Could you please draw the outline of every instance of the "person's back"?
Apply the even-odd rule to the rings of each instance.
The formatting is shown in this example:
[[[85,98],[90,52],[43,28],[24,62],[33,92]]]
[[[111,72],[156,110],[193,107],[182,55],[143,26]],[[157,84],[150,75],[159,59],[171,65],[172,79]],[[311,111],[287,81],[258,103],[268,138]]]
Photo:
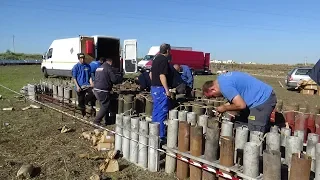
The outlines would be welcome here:
[[[187,66],[185,65],[181,65],[182,73],[181,77],[184,82],[185,82],[188,87],[193,88],[193,84],[194,80],[191,69]]]
[[[219,75],[217,79],[220,87],[221,92],[225,98],[226,97],[230,102],[234,96],[238,94],[242,97],[249,108],[253,108],[264,103],[270,96],[273,90],[273,88],[267,84],[250,75],[246,73],[234,71],[235,72],[230,72],[220,75]]]
[[[149,72],[143,72],[138,76],[138,80],[140,87],[140,89],[143,90],[150,91],[151,85],[151,81],[150,77]]]
[[[99,67],[97,69],[95,75],[95,79],[94,88],[100,90],[109,91],[113,90],[112,89],[113,84],[117,83],[117,78],[115,74],[113,73],[111,65],[107,64],[109,63],[104,63]]]
[[[162,86],[162,84],[160,80],[160,74],[162,74],[166,75],[168,81],[169,70],[168,65],[169,67],[169,64],[167,59],[168,58],[163,55],[159,54],[154,58],[151,69],[152,78],[151,83],[152,86]]]

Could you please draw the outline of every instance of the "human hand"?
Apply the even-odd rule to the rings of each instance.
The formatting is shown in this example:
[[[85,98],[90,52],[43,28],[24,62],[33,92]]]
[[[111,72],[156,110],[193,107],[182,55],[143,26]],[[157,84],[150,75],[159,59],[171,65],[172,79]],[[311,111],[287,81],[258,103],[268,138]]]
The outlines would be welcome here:
[[[77,87],[77,92],[80,92],[81,90],[81,89],[78,85]]]
[[[167,97],[171,97],[171,92],[168,90],[166,90],[166,95]]]
[[[218,107],[217,106],[216,111],[219,113],[223,113],[227,111],[226,106],[224,105],[222,105]]]

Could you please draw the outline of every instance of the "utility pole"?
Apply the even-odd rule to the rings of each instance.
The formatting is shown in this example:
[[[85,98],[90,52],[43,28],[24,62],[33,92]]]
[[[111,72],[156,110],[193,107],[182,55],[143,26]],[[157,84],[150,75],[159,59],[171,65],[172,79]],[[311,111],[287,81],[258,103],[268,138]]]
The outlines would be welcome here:
[[[13,41],[12,39],[13,47],[13,51],[15,54],[15,36],[13,34]]]
[[[307,57],[305,57],[305,66],[307,66]]]

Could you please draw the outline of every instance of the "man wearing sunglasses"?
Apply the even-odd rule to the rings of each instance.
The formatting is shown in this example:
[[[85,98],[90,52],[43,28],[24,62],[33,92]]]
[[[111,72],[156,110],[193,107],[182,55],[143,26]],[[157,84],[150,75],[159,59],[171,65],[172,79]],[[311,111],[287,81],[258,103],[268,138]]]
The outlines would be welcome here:
[[[271,86],[265,83],[246,73],[240,72],[228,72],[218,76],[216,80],[212,81],[207,81],[203,86],[203,91],[205,96],[209,97],[224,97],[228,100],[230,104],[227,104],[217,107],[216,110],[219,113],[223,113],[227,111],[240,111],[240,115],[235,118],[235,126],[247,125],[250,131],[259,131],[265,133],[269,130],[270,126],[270,117],[272,112],[276,105],[277,101],[276,96]]]

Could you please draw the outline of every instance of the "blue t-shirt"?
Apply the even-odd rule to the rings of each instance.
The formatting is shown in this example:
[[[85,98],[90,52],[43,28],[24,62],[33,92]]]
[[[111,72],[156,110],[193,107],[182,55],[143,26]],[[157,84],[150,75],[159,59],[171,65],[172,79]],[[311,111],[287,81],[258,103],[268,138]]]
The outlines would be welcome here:
[[[89,64],[91,68],[91,73],[92,77],[91,75],[93,81],[94,81],[96,69],[100,66],[101,66],[101,63],[98,61],[93,61]]]
[[[237,71],[233,72],[229,72],[225,74],[219,75],[217,79],[219,84],[222,95],[226,98],[231,102],[235,96],[240,95],[244,100],[248,108],[253,108],[264,103],[270,96],[273,90],[273,88],[269,85],[265,83],[246,73],[240,72],[235,72]]]
[[[194,80],[191,69],[188,66],[184,65],[179,66],[182,68],[182,73],[181,77],[184,82],[185,82],[188,87],[193,88],[193,82]]]
[[[91,75],[91,70],[90,65],[86,64],[77,63],[72,69],[72,77],[76,79],[80,87],[84,85],[90,85],[90,82],[89,82]]]

